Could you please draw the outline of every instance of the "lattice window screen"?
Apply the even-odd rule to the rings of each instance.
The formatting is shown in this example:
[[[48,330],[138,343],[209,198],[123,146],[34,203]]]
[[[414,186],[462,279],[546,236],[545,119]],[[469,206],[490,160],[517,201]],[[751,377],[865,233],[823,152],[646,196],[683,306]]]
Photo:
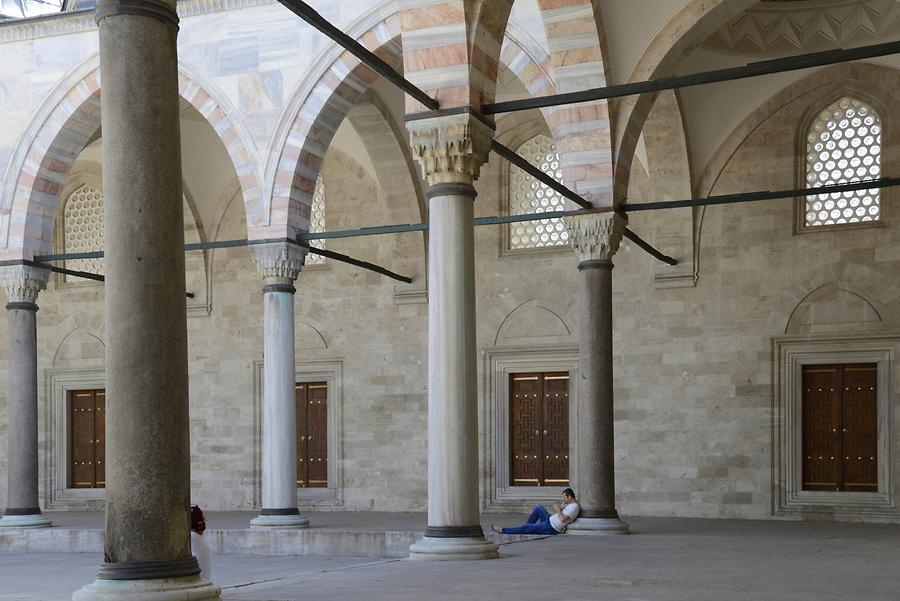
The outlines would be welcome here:
[[[313,201],[310,216],[310,233],[320,233],[325,231],[325,185],[320,175],[316,181],[315,191],[313,197]],[[325,257],[309,253],[306,258],[305,265],[319,265],[325,263]],[[314,240],[309,242],[311,247],[321,249],[325,248],[324,240]]]
[[[102,192],[96,188],[86,184],[76,189],[66,200],[64,211],[64,253],[77,253],[99,251],[103,250],[104,232],[104,205]],[[88,259],[66,260],[66,268],[71,269],[103,275],[103,260],[99,259]],[[81,278],[72,278],[72,281],[83,282]]]
[[[843,97],[817,115],[811,126],[807,136],[807,187],[814,187],[859,181],[875,180],[881,177],[881,150],[882,136],[881,119],[872,107],[857,99]],[[806,198],[805,227],[812,227],[877,221],[881,218],[880,199],[880,189],[868,189],[852,192],[824,194]]]
[[[509,214],[541,213],[567,210],[567,202],[561,195],[514,166],[510,166],[509,183]],[[513,223],[509,227],[509,250],[537,248],[566,246],[569,242],[569,236],[562,219],[557,218],[537,221]],[[517,153],[555,179],[561,181],[562,175],[558,153],[552,139],[544,135],[538,135],[519,147]]]

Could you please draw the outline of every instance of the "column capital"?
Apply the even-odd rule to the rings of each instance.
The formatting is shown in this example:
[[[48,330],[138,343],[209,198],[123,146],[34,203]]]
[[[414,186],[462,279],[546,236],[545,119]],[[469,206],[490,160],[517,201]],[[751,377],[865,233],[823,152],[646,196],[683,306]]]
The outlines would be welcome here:
[[[494,132],[494,128],[470,112],[407,121],[406,126],[410,134],[411,148],[420,165],[424,179],[431,185],[449,183],[470,185],[479,177],[481,166],[487,161]]]
[[[627,222],[623,217],[613,212],[570,216],[566,222],[570,239],[580,264],[592,261],[608,262],[618,250]]]
[[[49,270],[25,265],[15,265],[0,268],[0,284],[6,292],[9,303],[20,303],[35,304],[40,291],[46,289],[49,277]]]
[[[277,285],[291,286],[299,275],[305,260],[307,249],[295,243],[284,241],[278,242],[251,245],[251,253],[259,274],[266,286]]]

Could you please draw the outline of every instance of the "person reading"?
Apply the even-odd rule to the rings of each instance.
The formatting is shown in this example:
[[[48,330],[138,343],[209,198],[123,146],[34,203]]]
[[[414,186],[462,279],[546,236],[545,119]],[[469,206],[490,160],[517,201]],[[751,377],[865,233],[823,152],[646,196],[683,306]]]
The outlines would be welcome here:
[[[551,515],[544,506],[539,504],[535,506],[524,525],[517,527],[498,528],[492,524],[491,528],[493,532],[500,534],[520,534],[553,535],[564,533],[568,524],[577,518],[580,508],[572,488],[567,488],[562,493],[562,501],[558,507],[558,511]]]

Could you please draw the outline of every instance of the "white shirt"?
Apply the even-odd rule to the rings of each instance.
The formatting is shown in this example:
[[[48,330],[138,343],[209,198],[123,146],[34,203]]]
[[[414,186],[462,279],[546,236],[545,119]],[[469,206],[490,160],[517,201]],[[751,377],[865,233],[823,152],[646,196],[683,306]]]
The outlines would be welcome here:
[[[197,558],[201,570],[200,577],[206,580],[211,580],[211,555],[209,547],[204,536],[196,533],[192,529],[191,534],[191,551],[193,556]]]
[[[562,509],[562,513],[566,516],[570,518],[570,522],[575,519],[576,519],[580,511],[580,506],[574,502],[567,505]],[[550,524],[557,532],[562,533],[566,531],[566,524],[561,521],[557,514],[553,514],[550,518]]]

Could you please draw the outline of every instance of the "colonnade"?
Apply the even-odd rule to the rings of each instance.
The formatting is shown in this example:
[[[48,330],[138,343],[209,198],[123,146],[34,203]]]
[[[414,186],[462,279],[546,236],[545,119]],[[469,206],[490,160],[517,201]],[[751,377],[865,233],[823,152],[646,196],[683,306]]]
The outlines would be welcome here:
[[[220,589],[198,577],[199,569],[190,552],[188,392],[181,175],[178,108],[175,0],[101,0],[97,6],[101,50],[106,269],[107,462],[105,559],[95,582],[75,593],[75,600],[134,598],[218,599]],[[428,185],[430,232],[428,266],[428,523],[424,538],[410,548],[412,559],[477,559],[498,557],[497,546],[483,535],[479,513],[475,316],[474,183],[489,152],[494,127],[472,111],[407,122],[412,147]],[[568,221],[581,279],[581,345],[577,411],[578,438],[576,479],[583,515],[570,529],[578,533],[618,533],[627,531],[615,508],[612,361],[612,260],[624,231],[624,220],[612,211],[575,216]],[[297,510],[294,378],[294,285],[303,265],[306,250],[291,241],[253,245],[252,253],[264,285],[264,357],[262,511],[250,524],[255,528],[302,528],[310,523]],[[0,525],[47,526],[38,504],[36,298],[47,282],[47,271],[18,265],[0,273],[9,301],[9,502]]]

